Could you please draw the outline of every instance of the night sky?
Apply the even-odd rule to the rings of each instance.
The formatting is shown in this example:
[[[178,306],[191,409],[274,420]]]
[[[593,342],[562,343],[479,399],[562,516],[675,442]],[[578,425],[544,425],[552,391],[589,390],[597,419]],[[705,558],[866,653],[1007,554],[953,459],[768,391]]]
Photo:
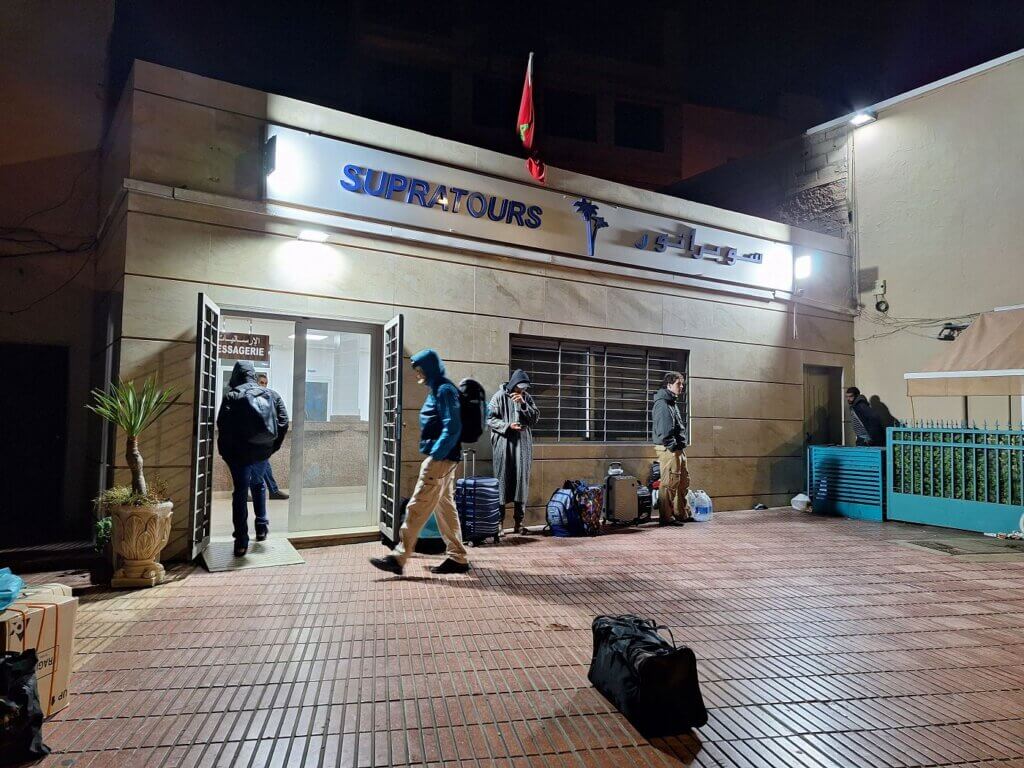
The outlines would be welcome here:
[[[681,0],[685,47],[678,74],[686,101],[771,115],[782,93],[809,95],[823,105],[822,119],[828,119],[1024,47],[1024,0],[860,0],[856,1],[730,2],[723,0]],[[277,3],[183,0],[120,0],[117,5],[111,62],[113,93],[118,93],[132,58],[141,58],[198,73],[355,112],[362,111],[351,82],[358,78],[372,81],[376,70],[358,54],[346,2]],[[528,51],[537,50],[540,59],[548,46],[586,43],[596,51],[612,45],[642,59],[659,16],[657,2],[531,2],[515,1],[483,3],[458,0],[432,3],[409,0],[364,0],[378,18],[396,18],[412,36],[428,36],[468,14],[489,35],[487,45],[525,60]],[[408,99],[403,99],[403,84],[391,82],[400,121],[413,127],[430,126],[429,105],[415,99],[416,84],[408,84]],[[409,101],[408,121],[401,116],[402,101]]]

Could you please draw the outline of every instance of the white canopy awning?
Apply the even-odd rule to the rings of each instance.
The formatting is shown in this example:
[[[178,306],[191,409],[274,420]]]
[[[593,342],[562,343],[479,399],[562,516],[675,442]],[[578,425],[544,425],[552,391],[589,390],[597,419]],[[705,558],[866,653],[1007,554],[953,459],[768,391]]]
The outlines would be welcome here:
[[[905,374],[908,396],[972,396],[983,395],[1006,396],[1024,396],[1024,307],[983,313],[942,352],[927,364],[922,371]]]

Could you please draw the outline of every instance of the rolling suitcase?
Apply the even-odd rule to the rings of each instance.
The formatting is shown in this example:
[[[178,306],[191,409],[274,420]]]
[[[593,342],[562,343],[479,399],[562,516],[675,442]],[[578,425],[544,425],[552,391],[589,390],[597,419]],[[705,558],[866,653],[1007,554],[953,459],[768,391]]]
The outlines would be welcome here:
[[[639,483],[637,478],[624,473],[621,463],[615,461],[609,467],[606,483],[607,488],[605,510],[605,519],[610,523],[624,525],[633,524],[638,518],[638,495]]]
[[[477,545],[487,539],[492,539],[496,543],[500,540],[501,526],[501,508],[499,502],[499,494],[498,479],[491,477],[464,477],[456,480],[455,499],[460,521],[462,537],[464,541]],[[467,457],[472,457],[472,472],[475,476],[475,451],[467,450],[463,452],[464,466],[464,475],[468,474],[466,461]]]

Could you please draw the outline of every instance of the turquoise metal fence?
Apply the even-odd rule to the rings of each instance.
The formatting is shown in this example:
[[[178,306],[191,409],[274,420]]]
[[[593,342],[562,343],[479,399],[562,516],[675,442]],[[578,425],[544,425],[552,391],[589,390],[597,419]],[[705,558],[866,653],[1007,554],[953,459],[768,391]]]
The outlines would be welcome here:
[[[884,472],[884,449],[872,447],[812,446],[808,450],[808,493],[813,497],[814,511],[835,513],[852,518],[881,521],[883,516],[885,497]]]
[[[926,422],[887,429],[888,478],[887,487],[887,519],[926,524],[980,532],[1007,532],[1019,528],[1024,510],[1024,430],[994,428]]]

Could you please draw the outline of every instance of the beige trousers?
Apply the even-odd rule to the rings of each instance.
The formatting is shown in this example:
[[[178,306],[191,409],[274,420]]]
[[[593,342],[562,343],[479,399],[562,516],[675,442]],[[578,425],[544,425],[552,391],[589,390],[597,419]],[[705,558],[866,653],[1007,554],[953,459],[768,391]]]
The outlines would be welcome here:
[[[665,523],[670,522],[674,519],[685,520],[692,515],[687,507],[686,496],[690,484],[686,458],[682,451],[674,452],[669,450],[662,446],[655,445],[655,449],[660,466],[661,478],[659,497],[659,506],[660,522]]]
[[[422,463],[415,488],[406,509],[406,514],[399,533],[399,542],[393,554],[403,566],[414,551],[419,534],[432,513],[436,512],[436,518],[439,531],[446,545],[447,557],[461,564],[468,563],[467,554],[461,538],[461,529],[454,498],[455,481],[458,463],[454,461],[437,460],[427,457]]]

